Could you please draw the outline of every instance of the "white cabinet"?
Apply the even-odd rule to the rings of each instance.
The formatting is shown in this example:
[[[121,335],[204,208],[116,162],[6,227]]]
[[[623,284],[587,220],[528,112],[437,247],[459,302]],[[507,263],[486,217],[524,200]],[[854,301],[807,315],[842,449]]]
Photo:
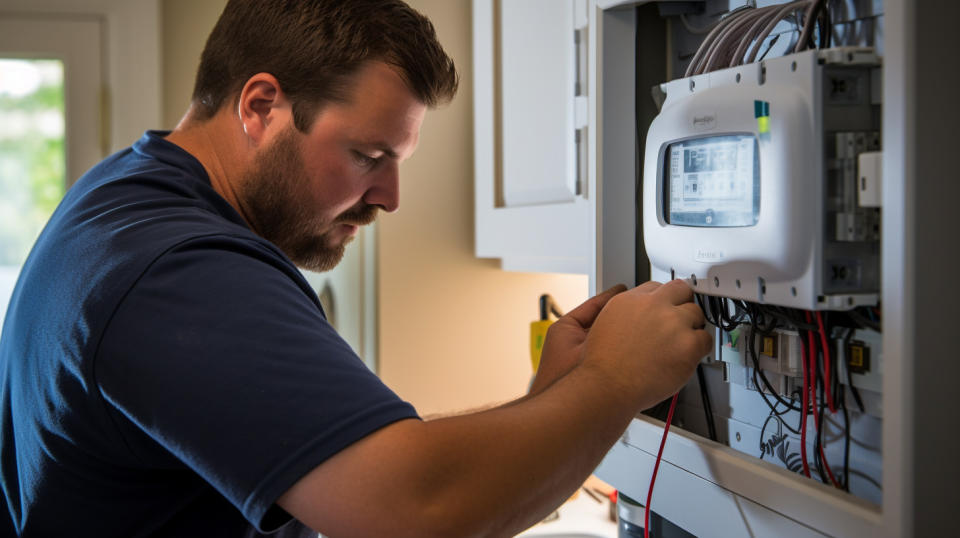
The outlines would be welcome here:
[[[503,269],[523,271],[591,273],[594,229],[590,224],[591,207],[588,193],[587,0],[473,0],[474,49],[476,256],[501,259]]]

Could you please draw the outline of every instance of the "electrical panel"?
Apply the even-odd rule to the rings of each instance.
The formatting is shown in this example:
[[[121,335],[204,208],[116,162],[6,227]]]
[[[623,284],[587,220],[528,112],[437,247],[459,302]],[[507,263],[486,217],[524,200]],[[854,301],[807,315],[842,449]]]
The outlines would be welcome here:
[[[647,133],[642,194],[644,240],[655,280],[685,278],[697,294],[708,320],[716,327],[716,351],[703,364],[695,386],[685,389],[681,414],[693,429],[742,451],[879,504],[881,497],[879,435],[881,424],[877,374],[881,355],[875,328],[879,326],[879,209],[858,204],[859,157],[880,150],[879,59],[871,49],[847,47],[807,51],[663,83],[666,100]],[[737,403],[718,418],[710,399],[720,395]],[[868,436],[873,442],[855,438],[855,431]]]
[[[812,2],[624,2],[634,17],[613,9],[603,15],[604,30],[632,23],[636,29],[634,63],[637,153],[616,152],[609,141],[616,127],[606,127],[597,145],[606,171],[631,156],[636,161],[636,276],[659,281],[686,279],[714,332],[715,347],[680,394],[666,451],[651,510],[689,535],[861,535],[868,532],[883,501],[883,368],[881,247],[882,243],[882,6],[875,2]],[[647,494],[648,458],[655,458],[660,424],[634,423],[597,472],[640,505]],[[614,37],[601,36],[604,77],[615,59]],[[668,43],[666,65],[642,52],[657,45],[657,35]],[[617,92],[603,85],[604,107],[625,104]],[[644,412],[649,417],[665,421],[669,401]],[[687,498],[701,499],[697,514],[677,507]],[[605,268],[622,262],[612,254],[603,254]],[[650,80],[662,68],[669,76]],[[618,203],[603,198],[604,210]]]

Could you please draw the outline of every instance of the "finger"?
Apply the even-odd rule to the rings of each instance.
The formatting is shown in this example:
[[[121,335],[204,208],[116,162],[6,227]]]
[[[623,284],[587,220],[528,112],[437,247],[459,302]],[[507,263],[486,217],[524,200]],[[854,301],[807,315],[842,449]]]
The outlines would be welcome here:
[[[708,331],[702,329],[694,331],[694,339],[697,352],[701,358],[707,356],[713,349],[713,337],[709,331]]]
[[[646,293],[650,293],[662,286],[662,283],[655,281],[646,281],[633,289],[637,291]]]
[[[668,282],[656,289],[654,293],[664,295],[672,304],[677,305],[693,301],[693,291],[685,281],[677,279]]]
[[[582,327],[589,328],[599,313],[610,299],[616,295],[626,290],[626,286],[622,284],[618,284],[588,300],[569,312],[563,317],[568,317],[574,320]]]
[[[678,310],[681,312],[685,319],[689,320],[690,327],[697,329],[705,327],[706,321],[702,309],[694,303],[690,302],[677,306]]]

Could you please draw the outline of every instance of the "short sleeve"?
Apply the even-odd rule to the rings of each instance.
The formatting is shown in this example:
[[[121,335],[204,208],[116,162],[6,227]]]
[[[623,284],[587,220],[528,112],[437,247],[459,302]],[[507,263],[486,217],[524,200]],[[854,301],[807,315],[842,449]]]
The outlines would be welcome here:
[[[217,235],[183,242],[160,256],[130,289],[111,318],[96,355],[96,381],[105,400],[152,441],[200,476],[242,512],[246,519],[265,532],[290,518],[274,505],[275,500],[306,473],[342,449],[388,423],[417,416],[413,408],[401,400],[371,372],[326,321],[314,294],[294,267],[270,247],[248,238]],[[147,464],[156,448],[128,438],[130,449]]]

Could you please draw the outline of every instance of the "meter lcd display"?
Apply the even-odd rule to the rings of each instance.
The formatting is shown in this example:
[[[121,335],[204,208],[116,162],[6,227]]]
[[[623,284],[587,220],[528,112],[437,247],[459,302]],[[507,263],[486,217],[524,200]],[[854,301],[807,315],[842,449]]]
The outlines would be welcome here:
[[[669,144],[665,150],[663,177],[664,219],[667,224],[682,226],[717,227],[735,227],[754,226],[758,221],[760,205],[760,177],[757,139],[752,135],[724,135],[698,138]]]

